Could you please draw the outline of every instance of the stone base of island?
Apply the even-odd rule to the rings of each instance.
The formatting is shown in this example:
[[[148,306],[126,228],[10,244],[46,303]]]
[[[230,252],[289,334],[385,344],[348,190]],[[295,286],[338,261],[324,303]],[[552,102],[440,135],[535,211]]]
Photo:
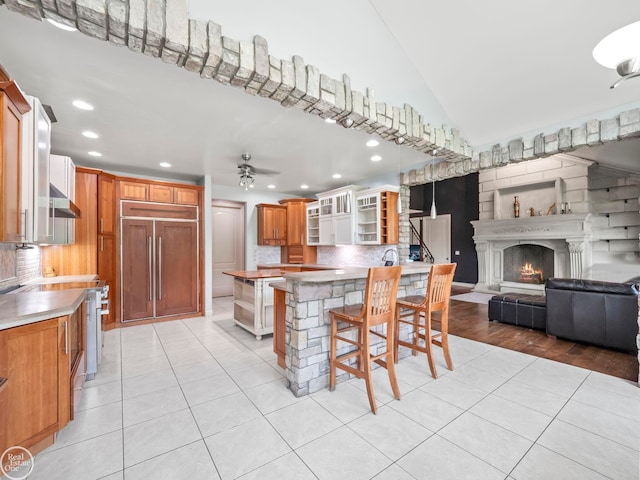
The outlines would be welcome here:
[[[368,269],[363,267],[351,267],[337,270],[314,271],[295,273],[284,273],[284,282],[269,282],[276,289],[275,298],[274,350],[278,355],[278,362],[286,371],[289,387],[297,398],[323,389],[328,386],[330,341],[330,309],[363,302],[364,293]],[[398,293],[398,297],[424,294],[431,264],[417,263],[404,264]],[[400,330],[400,338],[409,340],[411,332],[408,326]],[[350,375],[346,372],[337,376],[337,382],[346,380]],[[372,345],[372,353],[376,354],[378,343],[382,347],[382,338]]]

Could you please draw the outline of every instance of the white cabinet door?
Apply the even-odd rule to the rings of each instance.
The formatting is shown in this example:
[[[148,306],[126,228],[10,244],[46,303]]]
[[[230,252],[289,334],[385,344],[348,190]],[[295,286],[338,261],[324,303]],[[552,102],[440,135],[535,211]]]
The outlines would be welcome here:
[[[49,163],[51,124],[43,108],[42,112],[44,116],[43,123],[38,126],[38,134],[43,140],[43,142],[38,141],[37,157],[34,166],[34,174],[35,178],[34,189],[35,196],[34,201],[36,205],[34,213],[34,240],[43,243],[50,241],[49,232],[49,206],[50,184],[50,167]]]
[[[319,245],[334,245],[334,225],[333,216],[323,217],[321,216],[319,220]]]
[[[307,206],[306,210],[307,220],[306,225],[307,223],[307,239],[306,244],[310,246],[319,245],[320,243],[320,225],[319,208],[316,201],[314,203]]]
[[[22,166],[21,175],[23,218],[22,237],[24,242],[49,242],[48,234],[49,220],[49,164],[51,123],[40,101],[36,97],[26,96],[32,108],[23,118],[22,129]]]
[[[354,243],[353,236],[353,214],[344,214],[342,215],[336,215],[334,218],[334,231],[335,235],[334,240],[334,244],[341,245],[349,245]]]
[[[359,197],[357,199],[356,238],[355,242],[358,244],[381,244],[381,227],[380,223],[381,218],[380,211],[380,193]]]

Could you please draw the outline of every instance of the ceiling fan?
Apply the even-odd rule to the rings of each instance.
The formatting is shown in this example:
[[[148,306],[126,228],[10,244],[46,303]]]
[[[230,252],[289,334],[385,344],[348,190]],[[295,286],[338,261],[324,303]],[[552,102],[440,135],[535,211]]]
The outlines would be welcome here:
[[[251,154],[247,152],[241,155],[243,162],[237,166],[240,178],[239,182],[239,186],[243,187],[247,190],[254,187],[255,178],[256,174],[272,175],[281,173],[276,171],[265,169],[257,168],[248,163],[251,159]]]

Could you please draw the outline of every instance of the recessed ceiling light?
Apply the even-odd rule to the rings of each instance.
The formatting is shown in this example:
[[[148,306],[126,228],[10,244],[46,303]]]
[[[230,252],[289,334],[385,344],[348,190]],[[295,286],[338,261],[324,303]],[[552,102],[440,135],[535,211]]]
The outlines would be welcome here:
[[[383,158],[379,155],[375,155],[371,157],[371,161],[376,162],[383,160],[381,159]]]
[[[276,187],[274,184],[270,184],[266,187],[270,189],[275,189]]]
[[[75,31],[78,30],[74,27],[54,20],[47,17],[47,21],[51,24],[63,30],[68,31]]]
[[[366,146],[370,147],[374,147],[379,145],[379,142],[377,140],[373,139],[370,140],[366,142]]]
[[[332,178],[337,179],[341,178],[342,176],[341,174],[337,173],[336,173],[332,175]]]
[[[335,124],[336,122],[337,121],[331,118],[326,118],[325,121],[326,123],[331,124]]]
[[[89,111],[94,110],[94,106],[82,100],[76,100],[72,102],[74,106],[79,109]]]
[[[167,162],[161,162],[159,165],[164,168],[170,168],[171,166],[171,164]]]
[[[303,184],[299,187],[302,189],[308,189],[309,187],[308,185],[304,184]]]
[[[85,137],[92,139],[98,139],[99,137],[99,135],[94,132],[90,131],[83,131],[82,134]]]
[[[91,156],[96,157],[101,157],[102,155],[102,153],[95,151],[90,151],[87,153]]]

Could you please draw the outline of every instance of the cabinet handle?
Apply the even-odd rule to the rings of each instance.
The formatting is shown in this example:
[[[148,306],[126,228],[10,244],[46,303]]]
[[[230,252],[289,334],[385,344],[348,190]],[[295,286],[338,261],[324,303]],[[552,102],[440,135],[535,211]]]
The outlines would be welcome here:
[[[49,205],[50,203],[51,217],[51,233],[46,236],[50,238],[55,238],[55,216],[54,201],[50,199]]]
[[[64,350],[63,350],[65,355],[69,353],[68,350],[68,329],[67,322],[66,320],[63,324],[64,330]]]
[[[162,245],[162,237],[158,237],[158,273],[159,291],[159,295],[158,300],[162,300]]]
[[[101,234],[100,239],[100,251],[103,252],[104,250],[104,238]]]
[[[21,230],[22,234],[17,235],[18,238],[23,238],[23,240],[26,236],[26,234],[28,219],[28,210],[25,209],[22,214],[21,216],[24,217],[24,221],[22,225],[22,229]]]
[[[152,301],[152,238],[150,235],[148,238],[148,267],[149,289],[149,293],[148,297],[150,302]]]
[[[104,233],[104,219],[102,218],[100,218],[100,232],[101,234]]]
[[[278,239],[278,230],[276,227],[274,230],[274,238],[277,239]]]

